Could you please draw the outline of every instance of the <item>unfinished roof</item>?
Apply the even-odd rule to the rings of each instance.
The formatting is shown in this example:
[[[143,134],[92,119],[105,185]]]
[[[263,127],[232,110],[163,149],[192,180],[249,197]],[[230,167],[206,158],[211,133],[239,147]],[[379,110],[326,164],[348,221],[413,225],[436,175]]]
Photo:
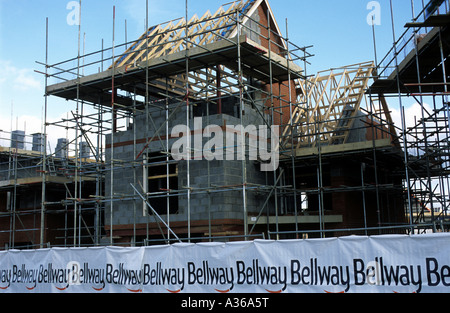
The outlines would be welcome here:
[[[297,80],[296,85],[298,105],[293,109],[289,123],[285,128],[282,135],[282,146],[287,150],[293,145],[296,149],[305,148],[315,148],[319,146],[340,145],[348,143],[350,133],[355,123],[362,119],[362,115],[366,116],[371,112],[377,112],[385,125],[394,125],[385,99],[381,97],[368,99],[365,93],[373,76],[375,66],[373,62],[365,62],[319,72],[308,80]],[[395,129],[384,128],[380,130],[382,134],[380,139],[393,139],[388,133],[395,136]],[[378,119],[374,121],[366,121],[363,123],[379,123]],[[361,114],[361,110],[366,111]],[[387,145],[392,144],[388,141]]]
[[[121,55],[116,58],[108,70],[49,86],[47,93],[68,99],[79,99],[103,105],[111,105],[112,89],[118,89],[144,95],[147,88],[145,82],[148,81],[152,88],[165,91],[166,87],[162,88],[160,82],[168,78],[169,91],[181,96],[186,94],[186,68],[189,72],[189,95],[195,99],[205,96],[202,92],[209,69],[219,66],[229,69],[230,80],[238,76],[239,68],[237,60],[241,60],[242,74],[255,78],[264,82],[281,82],[290,79],[301,78],[302,69],[287,56],[284,39],[282,37],[267,0],[250,0],[248,1],[237,1],[221,7],[216,13],[212,14],[208,11],[201,17],[194,15],[187,23],[184,18],[151,27]],[[126,107],[133,105],[133,99],[117,94],[113,103]],[[265,18],[271,32],[260,23],[250,18],[255,13],[259,19]],[[226,76],[221,78],[227,80]]]
[[[246,1],[236,1],[220,7],[213,15],[209,10],[204,15],[200,17],[196,14],[186,23],[186,19],[182,18],[151,27],[123,54],[114,63],[114,67],[127,67],[132,68],[141,62],[159,58],[165,56],[179,52],[189,50],[195,47],[205,45],[224,40],[235,38],[238,32],[238,27],[242,27],[247,24],[251,23],[249,18],[260,8],[266,11],[271,21],[271,26],[275,31],[277,35],[281,37],[281,33],[274,17],[268,1],[264,0],[250,0]],[[257,37],[252,34],[252,30],[248,30],[245,27],[242,32],[251,38]],[[180,40],[186,38],[186,31],[188,36],[188,40]],[[280,41],[280,44],[284,47],[284,42]],[[238,26],[237,19],[242,23]]]
[[[282,134],[283,148],[288,149],[293,143],[296,149],[313,145],[334,145],[347,143],[349,134],[358,113],[370,80],[373,76],[374,62],[366,62],[318,73],[315,77],[305,80],[302,69],[293,62],[291,52],[281,33],[269,4],[267,0],[234,1],[221,7],[213,14],[208,11],[200,17],[195,15],[188,21],[182,18],[151,27],[123,53],[116,57],[109,70],[50,86],[46,89],[50,94],[69,99],[79,99],[107,106],[117,105],[116,108],[124,109],[141,104],[120,92],[113,95],[112,90],[120,90],[143,96],[148,94],[158,100],[168,95],[183,100],[187,94],[193,100],[209,99],[217,97],[219,86],[210,86],[221,83],[220,89],[230,95],[239,93],[238,76],[250,77],[258,80],[267,86],[284,83],[285,90],[271,98],[280,97],[275,101],[266,95],[266,106],[271,107],[276,102],[285,102],[277,107],[282,117],[275,116],[275,122],[286,126]],[[384,102],[382,116],[388,124],[392,123],[387,106]],[[275,87],[271,92],[276,93]]]

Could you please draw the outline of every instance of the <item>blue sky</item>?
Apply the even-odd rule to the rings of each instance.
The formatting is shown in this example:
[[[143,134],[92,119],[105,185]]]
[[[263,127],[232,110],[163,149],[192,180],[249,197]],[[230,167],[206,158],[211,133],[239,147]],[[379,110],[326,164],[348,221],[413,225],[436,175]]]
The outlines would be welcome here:
[[[70,0],[0,0],[0,81],[0,129],[9,131],[12,123],[14,128],[26,129],[27,133],[40,131],[39,125],[42,115],[44,84],[44,77],[33,70],[44,70],[36,61],[45,61],[45,19],[49,17],[49,63],[53,64],[76,56],[78,49],[78,26],[67,24],[67,17],[72,11],[66,7]],[[367,8],[369,0],[320,0],[316,1],[296,0],[269,0],[282,33],[286,31],[286,17],[289,24],[289,38],[296,44],[300,46],[314,45],[310,52],[316,56],[309,60],[312,64],[308,69],[309,74],[322,70],[374,59],[372,27],[367,24],[367,15],[372,11]],[[106,47],[112,46],[113,5],[116,5],[116,44],[123,43],[125,39],[125,20],[127,20],[127,31],[128,41],[137,38],[144,32],[145,20],[145,0],[82,0],[81,32],[86,34],[85,53],[100,50],[102,38]],[[149,24],[153,25],[185,16],[185,0],[149,0]],[[380,25],[376,27],[377,45],[379,58],[385,55],[393,43],[389,0],[378,0],[381,10]],[[412,19],[411,0],[394,0],[394,11],[395,29],[398,37],[404,30],[403,25]],[[195,13],[201,15],[208,10],[215,12],[226,0],[188,0],[189,18]],[[49,97],[49,119],[58,119],[73,108],[65,101]],[[421,8],[421,0],[414,0],[416,4],[416,14]]]

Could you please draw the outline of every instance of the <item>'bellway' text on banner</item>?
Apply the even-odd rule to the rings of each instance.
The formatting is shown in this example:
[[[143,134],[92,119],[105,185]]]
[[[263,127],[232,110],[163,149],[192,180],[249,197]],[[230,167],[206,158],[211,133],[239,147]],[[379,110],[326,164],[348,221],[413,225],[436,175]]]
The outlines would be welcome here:
[[[167,293],[238,293],[359,292],[450,292],[450,234],[431,234],[427,235],[399,236],[350,237],[323,239],[226,243],[180,244],[165,246],[134,248],[102,247],[94,248],[58,248],[29,251],[12,250],[0,252],[0,292],[113,292],[117,293],[132,292]]]

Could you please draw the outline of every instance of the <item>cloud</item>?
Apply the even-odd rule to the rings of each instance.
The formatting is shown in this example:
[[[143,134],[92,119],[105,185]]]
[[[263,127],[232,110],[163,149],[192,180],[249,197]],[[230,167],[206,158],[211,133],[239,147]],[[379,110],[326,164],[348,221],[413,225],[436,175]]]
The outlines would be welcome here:
[[[0,60],[0,70],[2,73],[0,80],[0,86],[4,91],[6,90],[21,91],[38,90],[42,89],[42,84],[39,80],[34,77],[35,74],[33,70],[28,68],[19,68],[13,65],[11,61]]]
[[[405,123],[407,128],[415,126],[422,117],[422,108],[420,104],[416,102],[411,105],[404,107],[405,113]],[[391,111],[392,118],[394,123],[397,127],[402,128],[400,109],[390,107]],[[431,113],[433,111],[432,107],[428,104],[424,102],[423,106],[425,110],[424,112],[426,118],[427,112]]]
[[[408,106],[405,106],[405,121],[406,129],[408,132],[407,138],[408,142],[411,147],[407,150],[410,154],[415,156],[423,154],[425,151],[425,144],[422,126],[416,129],[411,129],[418,125],[422,119],[422,106],[416,102]],[[401,119],[400,110],[395,108],[391,108],[391,115],[394,123],[398,128],[402,129],[402,124]],[[430,128],[427,137],[428,147],[432,147],[436,142],[439,138],[437,133],[433,132],[435,130]],[[430,104],[425,103],[423,104],[424,114],[425,119],[430,116],[428,115],[433,113],[433,109]],[[401,135],[401,131],[398,131],[398,135]]]
[[[13,87],[17,89],[25,91],[25,90],[34,89],[41,89],[41,82],[36,79],[32,76],[33,72],[31,70],[27,69],[22,69],[18,71],[17,76],[14,80],[13,83]]]

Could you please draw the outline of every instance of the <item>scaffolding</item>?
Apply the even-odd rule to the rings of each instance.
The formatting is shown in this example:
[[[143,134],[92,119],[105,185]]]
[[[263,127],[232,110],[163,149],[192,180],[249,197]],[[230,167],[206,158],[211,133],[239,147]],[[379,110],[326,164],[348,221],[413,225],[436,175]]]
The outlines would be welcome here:
[[[116,45],[114,11],[112,47],[85,54],[57,63],[37,62],[44,67],[45,87],[44,139],[51,133],[66,131],[66,137],[55,150],[46,147],[35,153],[13,146],[1,150],[0,195],[6,199],[0,214],[3,235],[8,237],[6,248],[61,246],[146,245],[158,243],[242,240],[261,238],[278,238],[320,237],[356,234],[412,233],[426,231],[448,230],[448,109],[446,79],[434,85],[446,89],[438,94],[433,88],[433,101],[442,96],[443,104],[433,103],[433,112],[426,112],[422,104],[423,117],[407,130],[403,114],[401,128],[393,122],[387,99],[396,93],[399,99],[405,96],[402,89],[388,90],[395,78],[385,78],[399,72],[398,58],[402,49],[396,50],[406,35],[396,43],[392,61],[388,55],[380,64],[365,62],[308,75],[307,69],[311,56],[310,47],[300,47],[289,40],[287,19],[284,37],[266,0],[250,0],[228,3],[212,14],[208,11],[202,16],[186,17],[149,27],[147,18],[146,32],[136,40]],[[258,148],[253,145],[251,135],[241,130],[236,133],[238,143],[233,145],[234,163],[202,162],[204,142],[195,143],[196,130],[205,133],[204,124],[217,126],[226,133],[229,124],[279,126],[279,136],[269,133],[267,143],[276,141],[281,164],[276,171],[263,173],[254,170],[263,160],[248,161]],[[74,107],[65,120],[47,122],[50,96],[70,100]],[[185,125],[186,148],[183,161],[175,161],[171,149],[176,138],[172,131],[176,125]],[[431,83],[408,81],[402,88],[418,87],[419,91],[409,95],[422,98],[423,86],[429,93]],[[27,205],[17,203],[28,190],[33,190],[35,203]],[[418,38],[418,26],[414,24],[412,38]],[[419,54],[419,40],[415,40],[415,55]],[[221,154],[231,147],[216,147]],[[396,65],[395,71],[387,75],[394,61]],[[356,209],[343,210],[350,202]],[[446,58],[442,56],[442,67],[445,73]]]
[[[392,26],[394,45],[377,67],[379,80],[372,85],[368,93],[375,96],[382,95],[386,97],[398,98],[402,122],[399,129],[401,145],[404,151],[406,204],[409,224],[428,224],[433,231],[448,231],[448,202],[449,198],[448,171],[448,137],[449,133],[448,90],[448,49],[450,13],[450,1],[431,1],[424,6],[416,17],[414,4],[412,4],[413,17],[411,22],[405,25],[406,30],[396,39],[394,26]],[[411,98],[420,108],[418,115],[408,124],[404,102]],[[391,2],[391,14],[393,19],[394,14]]]

